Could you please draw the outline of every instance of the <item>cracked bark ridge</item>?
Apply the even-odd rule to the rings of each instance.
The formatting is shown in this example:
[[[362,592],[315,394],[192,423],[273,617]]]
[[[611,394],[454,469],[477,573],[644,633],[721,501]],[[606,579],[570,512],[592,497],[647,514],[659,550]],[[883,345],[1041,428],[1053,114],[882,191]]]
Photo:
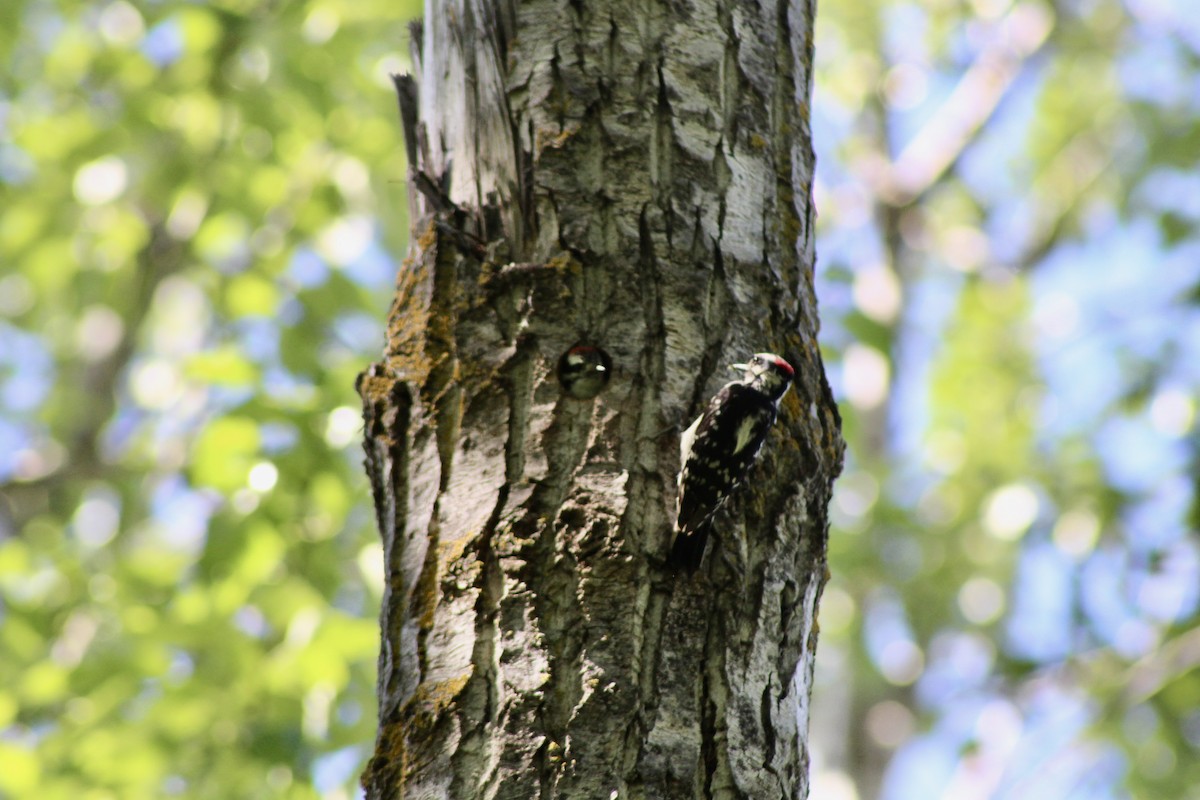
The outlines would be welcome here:
[[[450,0],[428,4],[426,20],[414,30],[414,74],[396,79],[411,169],[413,252],[400,268],[384,358],[362,374],[366,461],[383,541],[386,572],[379,674],[380,725],[375,755],[362,778],[369,798],[793,798],[807,795],[807,710],[816,640],[815,614],[825,572],[826,508],[842,455],[840,425],[818,352],[811,194],[813,159],[808,130],[813,10],[811,2],[569,3]],[[782,353],[797,367],[797,379],[750,481],[718,519],[706,566],[691,580],[665,572],[680,429],[729,375],[723,366],[761,349]],[[553,372],[561,353],[580,340],[605,348],[613,363],[612,381],[597,398],[582,400],[563,394]]]

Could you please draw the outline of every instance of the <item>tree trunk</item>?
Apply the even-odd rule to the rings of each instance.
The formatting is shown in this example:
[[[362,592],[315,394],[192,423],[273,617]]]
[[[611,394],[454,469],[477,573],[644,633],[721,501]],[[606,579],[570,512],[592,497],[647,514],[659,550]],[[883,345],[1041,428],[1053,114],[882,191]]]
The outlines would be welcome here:
[[[452,0],[428,3],[424,26],[415,33],[414,76],[397,79],[412,168],[413,248],[399,275],[384,359],[362,375],[365,446],[386,563],[379,679],[380,724],[376,754],[363,777],[369,798],[801,798],[807,795],[807,710],[816,638],[815,614],[825,571],[826,507],[842,453],[838,416],[819,359],[813,276],[812,153],[808,128],[814,4],[656,3]],[[762,349],[781,353],[797,366],[797,381],[749,479],[718,519],[703,568],[692,578],[666,570],[681,430],[730,374],[725,365]],[[611,360],[611,383],[594,399],[569,396],[555,377],[560,356],[578,342],[603,349]]]

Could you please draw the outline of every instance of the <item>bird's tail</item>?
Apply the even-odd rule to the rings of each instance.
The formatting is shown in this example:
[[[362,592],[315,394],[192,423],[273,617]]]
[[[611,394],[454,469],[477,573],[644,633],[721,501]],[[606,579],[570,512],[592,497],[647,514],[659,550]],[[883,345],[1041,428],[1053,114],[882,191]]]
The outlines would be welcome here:
[[[704,556],[708,539],[707,525],[698,530],[688,531],[677,531],[667,563],[676,571],[684,571],[690,576],[694,574],[700,566]]]

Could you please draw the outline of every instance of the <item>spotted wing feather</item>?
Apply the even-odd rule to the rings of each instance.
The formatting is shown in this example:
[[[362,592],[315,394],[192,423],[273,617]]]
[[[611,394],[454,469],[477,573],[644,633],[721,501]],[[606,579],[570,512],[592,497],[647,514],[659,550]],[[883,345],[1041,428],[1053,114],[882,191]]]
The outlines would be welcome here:
[[[672,561],[693,571],[702,557],[707,536],[707,524],[747,473],[756,458],[776,415],[775,404],[761,393],[740,383],[731,383],[722,388],[710,402],[704,413],[683,436],[684,460],[680,474]]]

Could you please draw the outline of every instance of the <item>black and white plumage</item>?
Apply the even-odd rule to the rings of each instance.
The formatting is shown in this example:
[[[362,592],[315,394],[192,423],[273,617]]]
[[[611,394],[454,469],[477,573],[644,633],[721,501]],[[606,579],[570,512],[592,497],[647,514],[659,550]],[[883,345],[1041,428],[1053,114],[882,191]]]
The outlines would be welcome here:
[[[681,470],[679,474],[676,517],[670,563],[691,573],[699,566],[703,557],[712,517],[750,470],[777,415],[779,403],[793,382],[794,370],[786,360],[773,353],[756,353],[747,363],[731,365],[744,371],[743,379],[726,384],[710,401],[706,409],[681,436]]]
[[[578,399],[589,399],[596,396],[607,386],[612,374],[611,360],[605,351],[597,347],[583,344],[575,344],[560,357],[557,367],[557,373],[560,384],[567,394]]]

